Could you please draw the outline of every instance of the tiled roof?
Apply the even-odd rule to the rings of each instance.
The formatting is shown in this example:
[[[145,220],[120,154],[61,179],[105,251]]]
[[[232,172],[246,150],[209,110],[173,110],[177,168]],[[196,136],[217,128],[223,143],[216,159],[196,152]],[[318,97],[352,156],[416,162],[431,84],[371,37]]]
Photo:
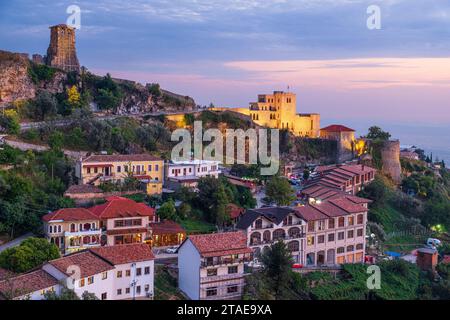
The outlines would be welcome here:
[[[122,154],[119,154],[115,155],[92,155],[82,160],[83,163],[106,162],[114,162],[135,161],[162,161],[162,159],[158,157],[148,154],[128,154],[130,155]]]
[[[138,243],[134,244],[130,244],[110,246],[99,247],[90,249],[93,254],[105,260],[114,265],[117,265],[135,262],[140,262],[145,261],[154,260],[155,258],[149,245],[145,243]]]
[[[341,198],[331,199],[327,201],[332,204],[349,213],[358,213],[367,211],[367,208],[363,207],[361,204],[357,204],[344,197]]]
[[[245,229],[249,227],[258,217],[263,217],[276,224],[278,224],[290,213],[294,212],[292,208],[286,207],[261,207],[263,208],[252,209],[248,209],[243,215],[240,219],[236,226],[239,229]]]
[[[305,205],[305,206],[296,207],[295,210],[297,213],[297,215],[306,221],[311,221],[328,219],[328,216],[324,214],[320,211],[309,205]]]
[[[209,234],[193,235],[189,236],[188,238],[193,244],[197,249],[202,257],[207,257],[228,255],[235,254],[246,253],[250,253],[253,251],[247,246],[247,242],[245,233],[241,231],[236,231],[234,232],[226,232]]]
[[[173,221],[169,220],[165,220],[161,222],[151,223],[150,226],[153,235],[172,234],[181,233],[185,233],[185,231],[183,227],[179,224]]]
[[[235,204],[231,203],[230,202],[227,206],[227,208],[229,211],[230,216],[233,220],[234,219],[238,218],[241,214],[245,212],[245,209]]]
[[[331,125],[324,128],[320,129],[321,131],[336,132],[341,132],[356,131],[352,129],[342,125]]]
[[[63,208],[45,215],[41,218],[47,222],[53,220],[73,221],[92,220],[98,220],[98,216],[95,215],[90,211],[84,208]]]
[[[102,193],[103,191],[99,188],[95,186],[88,184],[83,184],[81,185],[73,185],[68,188],[65,193]]]
[[[143,203],[138,203],[130,199],[125,198],[116,196],[106,198],[107,202],[105,204],[99,205],[90,208],[88,209],[98,217],[102,219],[112,218],[129,217],[135,217],[144,216],[153,217],[155,213],[155,209],[148,206]]]
[[[58,259],[49,261],[49,263],[63,273],[68,275],[72,269],[67,269],[71,267],[75,266],[80,268],[80,277],[84,278],[90,276],[103,272],[114,269],[114,267],[109,263],[100,258],[89,251],[80,251],[82,252],[77,252]]]
[[[39,269],[25,274],[18,275],[14,277],[0,282],[0,293],[7,299],[19,297],[25,295],[44,289],[54,286],[58,284],[58,280],[43,270]]]

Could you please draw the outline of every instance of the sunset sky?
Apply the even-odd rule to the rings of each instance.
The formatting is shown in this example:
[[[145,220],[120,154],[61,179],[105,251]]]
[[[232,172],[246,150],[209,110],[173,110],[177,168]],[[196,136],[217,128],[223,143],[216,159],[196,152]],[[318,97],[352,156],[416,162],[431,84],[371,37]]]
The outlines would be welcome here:
[[[378,122],[430,126],[450,126],[450,2],[446,0],[286,0],[153,0],[121,1],[117,0],[75,1],[19,1],[0,1],[0,49],[20,52],[45,53],[49,40],[49,25],[64,23],[68,15],[65,11],[70,4],[77,4],[82,9],[81,28],[77,33],[77,48],[80,62],[93,72],[146,82],[159,82],[163,88],[194,97],[198,104],[206,105],[211,102],[219,106],[246,106],[260,93],[268,93],[274,90],[286,90],[288,85],[297,94],[298,112],[320,112],[323,124],[337,121],[353,125]],[[367,7],[373,3],[381,7],[382,30],[370,30],[366,27]]]

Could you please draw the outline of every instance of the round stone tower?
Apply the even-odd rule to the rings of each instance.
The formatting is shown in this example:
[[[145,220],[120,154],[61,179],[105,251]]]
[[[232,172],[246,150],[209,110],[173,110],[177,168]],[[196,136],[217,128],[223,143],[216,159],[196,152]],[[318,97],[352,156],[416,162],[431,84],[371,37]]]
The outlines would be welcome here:
[[[64,24],[61,24],[50,27],[51,33],[50,45],[47,51],[46,62],[47,65],[67,71],[74,71],[79,72],[80,68],[79,62],[76,54],[75,37],[75,29]]]
[[[401,175],[400,152],[400,140],[393,140],[391,141],[386,141],[383,146],[381,150],[382,166],[382,172],[387,175],[391,177],[394,182],[398,184],[401,182]]]

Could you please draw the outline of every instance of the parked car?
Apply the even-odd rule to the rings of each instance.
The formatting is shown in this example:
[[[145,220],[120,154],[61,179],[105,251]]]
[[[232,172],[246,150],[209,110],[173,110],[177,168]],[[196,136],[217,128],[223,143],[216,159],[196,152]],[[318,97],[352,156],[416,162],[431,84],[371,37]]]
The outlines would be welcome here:
[[[175,254],[177,251],[179,246],[173,246],[171,247],[166,249],[165,252],[169,254]]]
[[[262,265],[259,260],[258,258],[255,258],[246,265],[249,267],[254,268],[258,268],[262,267]]]

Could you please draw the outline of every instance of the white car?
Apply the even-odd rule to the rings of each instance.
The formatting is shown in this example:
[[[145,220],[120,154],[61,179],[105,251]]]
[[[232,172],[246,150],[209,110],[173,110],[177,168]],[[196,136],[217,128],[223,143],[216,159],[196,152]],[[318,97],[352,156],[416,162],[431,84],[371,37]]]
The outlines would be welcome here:
[[[175,254],[177,252],[178,248],[178,246],[172,246],[174,247],[167,248],[165,251],[166,253],[171,254]]]
[[[256,258],[254,259],[247,264],[248,267],[254,268],[258,268],[262,267],[262,265],[258,259]]]

